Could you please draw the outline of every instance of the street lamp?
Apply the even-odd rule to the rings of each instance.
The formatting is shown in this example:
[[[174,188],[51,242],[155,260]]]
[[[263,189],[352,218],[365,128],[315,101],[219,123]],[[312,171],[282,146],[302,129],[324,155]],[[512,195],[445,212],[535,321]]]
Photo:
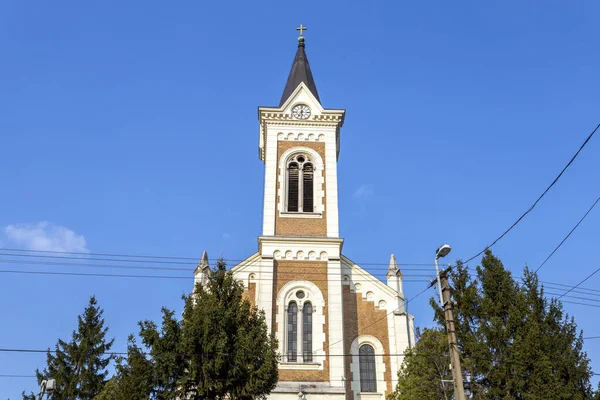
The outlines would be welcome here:
[[[436,250],[435,262],[436,274],[439,293],[441,306],[443,307],[443,303],[442,290],[440,280],[439,268],[438,263],[438,259],[446,256],[450,253],[451,249],[451,247],[449,244],[445,244],[441,246]]]
[[[45,393],[46,394],[47,393],[49,395],[53,393],[55,389],[56,383],[54,379],[49,379],[47,380],[42,380],[41,385],[41,391],[39,395],[39,400],[43,399]]]

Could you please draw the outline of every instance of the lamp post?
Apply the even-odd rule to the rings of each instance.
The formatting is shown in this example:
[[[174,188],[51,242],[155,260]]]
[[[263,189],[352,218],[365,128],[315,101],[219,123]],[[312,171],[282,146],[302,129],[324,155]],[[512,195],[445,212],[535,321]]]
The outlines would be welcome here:
[[[47,393],[49,395],[53,393],[55,389],[56,384],[54,379],[50,379],[46,380],[41,381],[41,391],[39,395],[39,399],[42,400],[44,396]]]
[[[448,337],[453,380],[455,389],[454,394],[456,400],[465,400],[464,387],[456,334],[452,300],[450,296],[450,288],[448,278],[448,274],[450,267],[440,274],[438,264],[438,259],[446,256],[450,253],[451,249],[450,245],[444,244],[436,250],[435,262],[438,288],[439,288],[441,305],[444,311],[444,316],[446,323],[446,332]]]
[[[440,304],[443,308],[443,301],[442,290],[441,286],[439,268],[438,263],[438,259],[444,257],[449,254],[451,250],[451,246],[449,244],[445,244],[441,246],[436,250],[436,255],[434,260],[435,262],[436,274],[437,282],[439,293]]]

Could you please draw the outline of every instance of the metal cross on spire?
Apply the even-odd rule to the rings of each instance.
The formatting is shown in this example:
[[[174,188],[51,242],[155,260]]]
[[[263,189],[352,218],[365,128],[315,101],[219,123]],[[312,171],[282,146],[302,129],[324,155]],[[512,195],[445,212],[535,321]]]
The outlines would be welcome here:
[[[300,26],[295,29],[300,31],[300,35],[302,38],[303,34],[303,30],[307,30],[307,27],[306,27],[301,24],[300,25]]]

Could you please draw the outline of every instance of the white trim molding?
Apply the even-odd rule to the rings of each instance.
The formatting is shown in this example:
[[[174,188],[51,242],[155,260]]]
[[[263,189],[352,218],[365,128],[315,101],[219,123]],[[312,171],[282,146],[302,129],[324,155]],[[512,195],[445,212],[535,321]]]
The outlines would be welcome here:
[[[281,289],[277,295],[276,302],[276,321],[278,329],[276,333],[279,345],[279,353],[282,358],[280,365],[280,369],[322,369],[325,356],[324,346],[325,338],[324,326],[325,322],[324,309],[325,301],[322,293],[316,285],[308,281],[292,281],[285,284]],[[293,362],[289,363],[285,361],[287,352],[287,310],[288,306],[291,301],[295,301],[298,306],[299,315],[298,322],[298,342],[297,359],[300,362]],[[302,313],[303,307],[306,302],[310,302],[312,306],[312,334],[313,338],[312,347],[312,360],[306,363],[302,362],[303,358],[302,343]],[[298,291],[304,291],[304,297],[299,299],[296,295]]]

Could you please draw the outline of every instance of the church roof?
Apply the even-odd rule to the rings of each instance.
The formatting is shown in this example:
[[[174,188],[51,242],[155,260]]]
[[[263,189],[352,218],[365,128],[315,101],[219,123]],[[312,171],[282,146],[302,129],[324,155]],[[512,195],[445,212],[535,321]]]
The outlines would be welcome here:
[[[304,82],[307,87],[317,100],[320,102],[318,93],[311,71],[307,56],[306,57],[304,38],[305,37],[301,36],[298,39],[298,48],[292,66],[291,70],[286,83],[280,103],[280,107],[288,99],[301,82]]]

